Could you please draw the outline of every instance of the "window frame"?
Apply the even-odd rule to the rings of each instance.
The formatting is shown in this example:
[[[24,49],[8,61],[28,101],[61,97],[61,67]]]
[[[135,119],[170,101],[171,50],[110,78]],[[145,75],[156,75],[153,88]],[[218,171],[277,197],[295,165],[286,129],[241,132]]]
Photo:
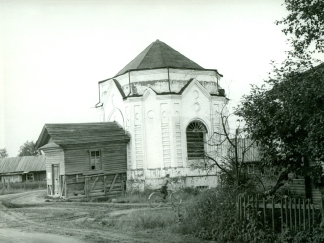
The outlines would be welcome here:
[[[27,177],[26,175],[27,181],[34,181],[35,177],[34,179],[34,173],[27,173]]]
[[[206,151],[206,140],[208,132],[206,125],[201,121],[199,120],[193,120],[187,125],[186,130],[186,136],[187,154],[187,158],[188,160],[192,160],[203,159],[205,155]],[[195,151],[193,147],[193,144],[197,144],[199,142],[198,146],[199,146],[197,150]],[[194,135],[198,133],[198,139],[196,138],[195,140]],[[199,135],[201,134],[202,136]]]
[[[89,167],[91,171],[102,170],[102,150],[100,149],[90,149],[92,150],[88,150],[89,156]],[[94,157],[94,163],[92,163],[92,160],[93,158]],[[92,155],[92,153],[95,153],[95,155],[93,156]],[[97,167],[98,163],[99,165],[99,168],[97,168]],[[99,156],[96,154],[99,153]],[[100,160],[99,161],[99,163],[96,161]]]

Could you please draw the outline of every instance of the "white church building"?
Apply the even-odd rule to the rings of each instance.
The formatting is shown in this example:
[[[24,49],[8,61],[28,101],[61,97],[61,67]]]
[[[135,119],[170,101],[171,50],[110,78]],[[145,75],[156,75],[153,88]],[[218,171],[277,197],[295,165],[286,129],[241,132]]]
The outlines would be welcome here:
[[[217,156],[215,152],[216,147],[206,142],[215,132],[220,133],[222,129],[220,114],[220,110],[226,105],[228,100],[225,95],[225,91],[219,85],[222,75],[215,69],[205,69],[161,41],[157,40],[145,49],[113,77],[99,82],[99,103],[95,105],[99,113],[101,122],[115,121],[130,135],[130,140],[127,146],[127,181],[129,187],[136,185],[143,189],[144,187],[153,188],[160,186],[160,181],[167,173],[172,178],[178,178],[179,183],[185,187],[215,187],[218,181],[216,168],[208,171],[194,166],[203,162],[204,154],[208,153],[213,156]]]

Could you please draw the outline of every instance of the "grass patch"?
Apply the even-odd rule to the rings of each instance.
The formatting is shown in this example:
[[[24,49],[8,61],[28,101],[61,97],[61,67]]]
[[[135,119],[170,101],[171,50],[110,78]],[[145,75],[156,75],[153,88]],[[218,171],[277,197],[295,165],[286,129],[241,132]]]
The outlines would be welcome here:
[[[119,203],[149,203],[148,198],[151,193],[158,190],[147,189],[143,191],[138,191],[128,192],[123,195],[120,195],[113,197]],[[179,191],[180,196],[181,194],[182,202],[186,203],[190,201],[197,197],[201,192],[202,191],[196,188],[187,187]],[[111,196],[107,201],[111,200]]]
[[[46,181],[36,181],[32,182],[22,182],[10,183],[9,185],[4,183],[0,184],[0,195],[12,194],[17,193],[29,191],[34,190],[40,190],[45,189],[47,188],[47,184]]]
[[[149,229],[166,228],[173,224],[175,224],[176,220],[176,218],[174,214],[171,210],[147,210],[145,211],[137,211],[133,213],[129,216],[133,218],[133,227],[136,229],[142,229],[144,230]]]
[[[177,225],[177,218],[175,214],[172,209],[168,208],[159,209],[155,210],[151,209],[144,209],[136,210],[129,212],[120,212],[120,214],[113,214],[105,217],[99,216],[95,217],[94,221],[105,227],[112,227],[120,229],[146,230],[158,229],[168,230],[169,226],[173,228]]]

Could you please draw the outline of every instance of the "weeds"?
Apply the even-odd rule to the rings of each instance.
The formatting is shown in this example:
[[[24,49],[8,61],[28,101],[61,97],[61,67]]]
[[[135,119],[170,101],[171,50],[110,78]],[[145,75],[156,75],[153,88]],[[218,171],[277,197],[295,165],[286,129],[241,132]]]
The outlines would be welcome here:
[[[33,182],[22,182],[10,183],[9,185],[4,183],[0,184],[0,195],[10,194],[23,192],[33,190],[37,190],[46,189],[47,187],[47,182],[45,181],[35,181]]]
[[[133,227],[136,229],[148,229],[165,228],[173,222],[175,217],[171,214],[165,211],[161,212],[151,210],[149,211],[136,212],[130,217],[133,217]]]
[[[250,214],[249,217],[244,220],[239,221],[236,208],[236,198],[238,191],[227,187],[219,188],[211,189],[201,193],[197,198],[190,203],[186,205],[185,212],[182,217],[181,223],[174,230],[183,234],[193,234],[197,237],[207,240],[212,240],[217,243],[224,243],[228,242],[235,243],[255,243],[259,242],[266,243],[303,243],[324,242],[324,230],[319,228],[314,228],[310,231],[291,231],[287,229],[281,233],[274,234],[268,226],[264,227],[257,214]]]

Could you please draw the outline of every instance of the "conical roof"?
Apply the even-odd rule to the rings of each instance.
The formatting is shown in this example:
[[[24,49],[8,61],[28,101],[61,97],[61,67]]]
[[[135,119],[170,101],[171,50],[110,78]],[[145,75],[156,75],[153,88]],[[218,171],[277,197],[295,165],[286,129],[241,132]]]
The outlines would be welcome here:
[[[166,44],[161,41],[157,40],[151,44],[145,49],[136,57],[121,70],[115,75],[117,76],[123,74],[129,70],[142,69],[149,69],[169,67],[177,68],[200,69],[204,69],[199,65],[183,55]]]

